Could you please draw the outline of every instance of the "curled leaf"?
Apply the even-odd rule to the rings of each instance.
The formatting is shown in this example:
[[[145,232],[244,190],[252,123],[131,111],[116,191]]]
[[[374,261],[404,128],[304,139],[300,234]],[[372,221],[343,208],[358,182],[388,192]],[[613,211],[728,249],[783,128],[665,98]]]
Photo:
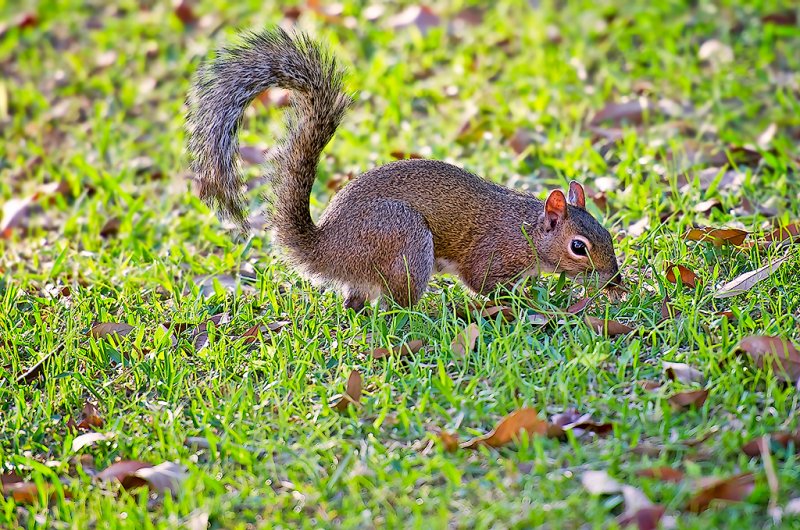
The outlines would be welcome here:
[[[404,356],[418,353],[425,344],[423,340],[416,339],[395,347],[391,350],[383,347],[374,349],[371,353],[371,356],[375,359],[382,359],[392,354],[396,356]]]
[[[685,363],[662,361],[662,367],[665,373],[670,379],[678,381],[685,384],[698,383],[702,384],[705,380],[703,373]]]
[[[107,323],[99,323],[93,326],[89,333],[92,338],[99,339],[107,337],[111,335],[116,335],[122,337],[127,335],[136,328],[126,323],[113,323],[109,322]]]
[[[461,448],[476,448],[483,445],[494,448],[505,445],[517,440],[521,432],[526,432],[529,436],[538,435],[545,435],[547,432],[547,422],[540,419],[536,410],[532,408],[522,408],[508,415],[501,420],[493,430],[486,434],[472,439],[461,444]]]
[[[743,230],[737,229],[724,229],[705,227],[700,228],[695,228],[691,229],[684,235],[684,239],[694,241],[705,241],[710,242],[715,246],[721,246],[727,244],[738,246],[742,245],[745,239],[749,233]]]
[[[78,436],[73,440],[72,445],[72,451],[76,452],[85,447],[90,446],[100,441],[108,440],[110,438],[107,434],[95,432],[90,432]]]
[[[700,482],[700,486],[698,490],[689,501],[686,508],[691,512],[698,513],[705,511],[715,501],[739,502],[749,496],[755,488],[755,476],[751,473],[745,473],[721,479],[707,479]]]
[[[459,356],[463,356],[474,350],[478,338],[480,334],[480,329],[476,323],[470,323],[463,331],[459,333],[453,341],[451,347],[454,353]]]
[[[445,451],[450,452],[456,451],[459,447],[458,435],[444,431],[440,431],[439,436],[440,440],[443,446]]]
[[[787,240],[787,239],[800,237],[800,221],[789,224],[784,227],[780,227],[764,237],[765,241],[772,242],[779,242]]]
[[[740,342],[739,349],[747,353],[755,362],[759,368],[771,368],[777,378],[789,382],[794,382],[800,379],[800,352],[794,344],[786,339],[775,336],[747,336]]]
[[[795,449],[800,449],[800,431],[792,432],[779,432],[770,434],[764,437],[758,437],[744,445],[741,450],[748,456],[753,457],[760,456],[762,452],[760,445],[763,439],[766,437],[770,445],[786,449],[790,444],[794,445]]]
[[[348,378],[345,392],[337,403],[333,405],[334,409],[340,412],[345,412],[351,403],[355,405],[359,405],[359,401],[361,396],[363,381],[360,371],[353,369]]]
[[[590,316],[585,317],[586,322],[592,330],[599,334],[611,337],[619,335],[623,335],[634,331],[634,328],[613,320],[605,320]]]
[[[670,263],[665,264],[666,272],[666,279],[673,284],[677,283],[677,277],[674,271],[677,269],[682,285],[694,288],[699,281],[699,280],[695,273],[683,265],[678,265]]]
[[[568,307],[565,312],[572,314],[576,314],[584,310],[592,299],[588,297],[584,297]]]
[[[701,407],[705,402],[708,396],[709,392],[708,390],[692,390],[675,393],[667,399],[675,410],[683,410],[692,407]]]

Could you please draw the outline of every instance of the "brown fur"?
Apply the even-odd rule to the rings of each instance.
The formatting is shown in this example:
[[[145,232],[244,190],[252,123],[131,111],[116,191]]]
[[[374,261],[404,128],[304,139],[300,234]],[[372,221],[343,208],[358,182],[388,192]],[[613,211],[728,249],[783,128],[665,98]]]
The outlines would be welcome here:
[[[346,297],[346,305],[359,310],[365,302],[385,293],[404,306],[414,305],[424,292],[431,275],[441,267],[453,271],[473,291],[486,294],[500,286],[510,286],[526,274],[563,271],[574,277],[592,272],[603,282],[618,282],[618,267],[610,234],[584,209],[584,191],[576,182],[570,185],[569,204],[561,191],[552,191],[546,201],[489,182],[452,165],[432,160],[405,160],[374,168],[348,184],[333,199],[315,226],[309,213],[309,198],[319,156],[333,135],[351,101],[342,88],[342,72],[335,61],[306,36],[291,37],[281,29],[246,35],[242,44],[221,50],[213,61],[201,67],[188,100],[188,146],[201,197],[244,226],[244,200],[241,177],[237,167],[237,132],[244,110],[257,95],[269,87],[280,86],[295,91],[287,136],[271,162],[275,200],[272,220],[278,243],[285,248],[292,263],[308,277],[337,285]],[[579,236],[589,244],[588,257],[575,256],[569,249],[572,240]]]

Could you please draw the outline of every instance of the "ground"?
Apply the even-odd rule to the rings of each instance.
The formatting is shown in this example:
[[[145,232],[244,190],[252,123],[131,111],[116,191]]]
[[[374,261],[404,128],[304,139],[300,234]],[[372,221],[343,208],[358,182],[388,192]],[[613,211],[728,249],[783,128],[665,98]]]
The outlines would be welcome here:
[[[796,456],[776,442],[751,459],[741,447],[758,436],[797,428],[796,376],[738,351],[741,338],[754,334],[800,341],[800,261],[794,246],[765,243],[765,235],[800,218],[797,142],[800,137],[800,31],[793,3],[734,0],[723,2],[498,2],[493,7],[470,8],[465,2],[368,6],[353,0],[321,7],[315,2],[288,7],[269,2],[44,2],[0,6],[0,205],[0,457],[6,493],[0,503],[0,525],[59,528],[188,528],[370,527],[559,528],[614,527],[631,504],[631,490],[590,493],[600,470],[664,508],[663,525],[680,528],[800,526],[788,503],[800,494]],[[500,301],[513,319],[466,309],[474,298],[450,276],[436,278],[419,307],[345,312],[338,294],[313,287],[282,264],[263,230],[243,241],[192,195],[184,151],[183,104],[193,71],[211,49],[233,38],[237,30],[276,24],[299,26],[325,43],[349,68],[348,85],[356,94],[355,105],[323,156],[311,206],[316,217],[344,180],[375,165],[410,155],[442,159],[501,183],[543,195],[575,178],[587,187],[590,210],[613,232],[630,293],[620,301],[599,292],[581,312],[564,310],[585,297],[584,287],[556,275],[530,280]],[[506,414],[533,407],[542,422],[570,409],[591,415],[600,434],[569,429],[561,438],[536,434],[543,423],[503,447],[452,450],[449,432],[463,441],[491,430]],[[258,176],[258,160],[282,130],[283,95],[272,92],[248,110],[241,137],[248,177]],[[119,460],[178,464],[176,474],[137,489],[129,472],[116,474],[129,489],[91,476]],[[743,500],[694,514],[689,505],[701,478],[746,475],[728,493]],[[723,283],[787,255],[787,261],[744,294],[715,299]],[[751,233],[738,245],[691,241],[685,235],[692,226],[739,228]],[[364,379],[358,405],[334,407],[353,369]],[[624,322],[634,330],[614,337],[595,332],[584,316]],[[693,288],[667,281],[668,263],[684,265],[701,279]],[[375,358],[373,350],[423,340],[420,352]],[[679,482],[639,476],[656,465],[682,471]],[[683,362],[700,372],[670,380],[663,362]],[[464,329],[478,332],[473,348],[452,343]],[[670,404],[672,395],[706,398],[684,408]],[[95,323],[117,323],[111,335]]]

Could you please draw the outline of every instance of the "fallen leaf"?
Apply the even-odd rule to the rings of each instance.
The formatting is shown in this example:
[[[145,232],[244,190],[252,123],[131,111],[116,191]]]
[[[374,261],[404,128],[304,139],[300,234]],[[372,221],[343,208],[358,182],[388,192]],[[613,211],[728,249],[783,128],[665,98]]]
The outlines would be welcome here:
[[[451,348],[454,353],[459,356],[463,356],[474,350],[478,338],[480,334],[480,329],[476,323],[470,323],[463,331],[458,334],[451,344]]]
[[[766,435],[771,445],[786,449],[790,444],[794,445],[796,451],[800,449],[800,431],[793,432],[777,432]],[[746,444],[742,447],[742,451],[749,457],[761,456],[760,441],[765,437],[758,437]]]
[[[780,26],[796,26],[798,23],[798,16],[796,10],[788,10],[784,11],[767,14],[761,17],[762,24],[772,24]]]
[[[422,159],[424,158],[421,154],[410,152],[412,153],[408,153],[403,151],[396,151],[398,150],[390,152],[390,156],[398,160],[411,159]]]
[[[695,494],[689,501],[687,505],[687,510],[696,513],[700,513],[709,508],[713,501],[739,502],[749,496],[755,488],[755,478],[753,473],[744,473],[730,477],[721,479],[708,479],[701,481],[698,490]]]
[[[500,313],[506,322],[512,322],[516,319],[516,315],[511,307],[500,305],[493,305],[489,304],[481,310],[480,314],[484,318],[489,319],[493,319]]]
[[[585,318],[587,324],[591,329],[599,334],[611,337],[626,334],[634,331],[634,328],[613,320],[605,320],[587,315]]]
[[[21,225],[22,221],[28,216],[30,209],[35,203],[35,198],[33,196],[20,199],[10,199],[3,204],[2,215],[0,219],[0,238],[10,238],[13,230]]]
[[[800,352],[794,344],[786,339],[775,336],[758,336],[754,335],[743,338],[739,345],[739,349],[747,353],[755,362],[758,367],[763,369],[769,367],[778,379],[789,382],[794,382],[800,379]]]
[[[124,337],[133,331],[135,328],[129,324],[108,322],[109,323],[99,323],[93,326],[89,333],[92,338],[101,339],[112,335],[116,335],[120,337]]]
[[[526,151],[530,145],[535,144],[535,136],[529,129],[518,128],[507,142],[515,154],[519,155]]]
[[[459,443],[457,435],[450,433],[446,431],[442,431],[439,433],[439,437],[443,446],[444,450],[448,452],[452,452],[456,451],[459,447]]]
[[[706,241],[710,242],[715,246],[721,246],[727,244],[738,246],[742,245],[748,234],[746,231],[738,229],[723,229],[704,227],[690,229],[684,236],[684,240],[699,241]]]
[[[733,51],[731,47],[714,38],[703,43],[698,50],[698,59],[709,63],[715,66],[721,66],[732,62],[734,59]]]
[[[685,363],[662,361],[662,367],[666,375],[672,380],[678,381],[685,384],[700,383],[704,383],[705,379],[703,373]]]
[[[665,482],[669,482],[678,483],[682,481],[684,477],[684,473],[682,471],[666,466],[661,466],[659,467],[654,467],[640,470],[636,472],[636,475],[640,477],[656,479]]]
[[[605,122],[613,123],[616,127],[626,123],[632,125],[640,125],[644,120],[645,113],[650,112],[654,110],[649,101],[643,97],[620,102],[612,102],[608,103],[592,117],[589,124],[593,126],[599,125]]]
[[[551,418],[551,424],[558,427],[563,431],[572,430],[576,436],[580,436],[585,432],[591,432],[603,437],[613,431],[613,423],[601,423],[594,420],[589,413],[581,414],[575,409],[569,409],[562,413],[556,414]],[[552,431],[552,434],[557,434],[559,431]]]
[[[160,492],[170,491],[174,495],[178,492],[181,485],[188,476],[181,465],[173,462],[165,462],[151,467],[142,467],[133,472],[134,476],[143,480],[149,485],[150,489]]]
[[[371,356],[375,359],[381,359],[393,354],[396,356],[404,356],[418,353],[424,345],[424,340],[416,339],[395,347],[391,350],[382,347],[374,349],[371,353]]]
[[[99,233],[101,237],[106,238],[116,236],[119,232],[121,225],[121,220],[117,217],[112,217],[107,220],[101,228]]]
[[[702,389],[704,390],[695,390],[678,392],[669,397],[668,401],[675,410],[684,410],[691,407],[701,407],[705,402],[710,391]]]
[[[45,368],[53,358],[54,354],[51,352],[44,357],[28,370],[17,378],[16,382],[18,385],[29,384],[36,380],[39,376],[43,374]]]
[[[787,240],[787,239],[800,237],[800,222],[794,222],[784,227],[780,227],[764,237],[764,240],[770,242],[779,242]]]
[[[584,488],[592,495],[607,495],[621,492],[623,486],[604,471],[594,470],[584,472],[581,476],[581,482]]]
[[[34,482],[30,481],[21,481],[7,484],[3,483],[2,492],[3,496],[8,497],[12,497],[17,504],[33,504],[38,502],[40,498],[39,486]],[[55,497],[55,487],[51,484],[43,484],[45,494],[47,494],[51,500]],[[64,489],[64,497],[68,499],[72,497],[70,490]]]
[[[668,294],[667,293],[662,301],[660,313],[661,313],[661,319],[662,321],[670,319],[677,318],[681,316],[681,312],[676,309],[671,302]]]
[[[549,319],[547,316],[540,313],[528,313],[527,318],[529,323],[535,326],[543,326],[549,323]]]
[[[90,402],[86,402],[81,413],[81,419],[76,426],[79,429],[83,429],[98,428],[104,426],[104,421],[95,405]]]
[[[591,301],[591,297],[584,297],[571,305],[566,309],[566,313],[575,314],[579,313],[584,310]]]
[[[461,444],[461,448],[476,448],[484,445],[493,448],[499,447],[510,443],[517,440],[521,432],[527,432],[529,436],[538,435],[545,435],[547,432],[547,422],[540,419],[536,410],[532,408],[522,408],[508,415],[501,420],[493,430],[486,434],[472,439]]]
[[[665,506],[657,505],[652,505],[639,508],[634,511],[630,512],[626,509],[624,513],[620,515],[617,521],[621,527],[635,525],[638,530],[655,530],[659,528],[659,524],[666,510]]]
[[[753,288],[756,284],[765,279],[778,270],[779,267],[788,260],[791,256],[788,255],[771,262],[760,268],[740,275],[722,286],[715,292],[713,296],[718,299],[732,297],[746,292]]]
[[[665,266],[666,272],[666,279],[673,284],[677,284],[677,279],[675,271],[677,269],[683,285],[693,288],[699,283],[699,279],[693,271],[682,265],[667,262]]]
[[[173,0],[173,12],[178,19],[185,25],[191,25],[198,21],[193,9],[192,4],[193,3],[188,0]]]
[[[359,371],[354,369],[351,372],[348,378],[345,392],[337,403],[334,404],[332,408],[340,412],[346,411],[350,404],[359,405],[359,401],[361,396],[363,382],[362,377]]]
[[[408,7],[401,12],[391,17],[387,20],[388,26],[393,29],[398,29],[416,26],[423,35],[431,29],[441,24],[441,19],[430,7],[417,5],[413,5]]]
[[[109,436],[103,433],[95,432],[91,432],[80,435],[73,439],[72,446],[72,451],[76,452],[85,447],[90,446],[94,444],[99,441],[109,440]]]
[[[650,380],[640,380],[636,383],[643,389],[650,392],[654,392],[660,389],[661,385],[659,382]]]
[[[95,479],[102,482],[110,482],[114,481],[119,482],[125,490],[143,486],[147,483],[141,478],[135,475],[138,470],[153,467],[152,464],[139,461],[127,461],[123,460],[113,464],[96,475]]]
[[[714,209],[722,210],[722,202],[718,199],[711,199],[698,203],[692,208],[695,213],[706,214],[710,212]]]

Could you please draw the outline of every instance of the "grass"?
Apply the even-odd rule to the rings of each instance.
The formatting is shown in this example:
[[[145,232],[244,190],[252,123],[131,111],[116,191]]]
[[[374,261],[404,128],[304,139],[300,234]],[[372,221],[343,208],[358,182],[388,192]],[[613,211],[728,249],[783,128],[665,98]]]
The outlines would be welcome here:
[[[574,178],[605,194],[608,207],[589,206],[616,235],[631,293],[620,303],[599,297],[586,312],[630,323],[637,331],[619,339],[598,336],[577,316],[543,327],[477,318],[481,332],[475,351],[461,359],[451,351],[451,340],[475,317],[459,318],[451,311],[471,298],[453,278],[437,278],[418,308],[345,313],[338,295],[313,288],[281,264],[266,236],[238,242],[190,192],[183,157],[182,104],[193,70],[207,51],[233,37],[237,28],[256,28],[285,19],[279,5],[261,2],[200,2],[192,8],[199,20],[187,27],[167,3],[42,1],[27,11],[15,3],[0,7],[2,18],[13,22],[21,11],[39,15],[30,28],[9,27],[0,40],[0,201],[27,196],[42,182],[65,180],[71,193],[46,200],[0,243],[0,464],[42,484],[67,480],[51,501],[18,506],[9,498],[0,501],[0,522],[5,526],[175,528],[208,515],[211,528],[288,527],[614,527],[622,496],[590,496],[579,481],[586,470],[603,470],[664,506],[677,528],[762,527],[773,523],[766,510],[770,494],[763,462],[742,455],[741,445],[760,434],[797,427],[797,391],[735,353],[738,340],[753,333],[800,339],[798,255],[747,294],[725,300],[711,298],[717,286],[780,255],[776,247],[740,250],[684,241],[681,236],[693,224],[740,227],[755,233],[751,239],[798,218],[797,141],[800,128],[800,28],[762,22],[762,17],[790,7],[789,2],[584,2],[504,2],[486,11],[481,24],[392,29],[393,4],[377,21],[365,21],[361,2],[345,0],[341,15],[323,16],[303,7],[299,25],[324,40],[348,66],[358,101],[325,154],[311,207],[318,215],[332,194],[327,183],[391,160],[392,150],[445,159],[494,180],[541,194]],[[180,462],[189,473],[176,496],[100,488],[78,467],[66,418],[78,416],[86,400],[97,404],[112,440],[82,449],[100,470],[118,459]],[[573,407],[615,425],[611,436],[556,439],[533,437],[499,450],[444,452],[434,430],[456,431],[464,439],[490,430],[502,416],[523,406],[535,407],[544,418]],[[696,477],[756,474],[756,490],[746,501],[695,515],[683,511]],[[704,372],[709,398],[699,409],[674,412],[664,397],[686,386],[672,381],[653,394],[636,385],[637,380],[663,380],[661,361],[683,361]],[[556,276],[532,280],[505,300],[520,315],[563,308],[583,297],[582,287]],[[620,123],[617,142],[604,141],[586,123],[604,105],[638,93],[671,110],[647,112],[644,127]],[[244,119],[243,145],[266,147],[281,130],[281,110],[256,104]],[[161,324],[200,322],[224,311],[232,320],[210,331],[209,346],[197,351],[185,332],[174,347]],[[800,494],[800,474],[793,452],[775,452],[779,507]],[[361,407],[340,415],[328,406],[355,367],[365,378]],[[701,182],[698,176],[711,163],[705,145],[727,151],[740,182]],[[704,283],[695,289],[679,289],[664,280],[664,263],[679,262],[699,273]],[[422,338],[427,348],[414,356],[373,361],[369,350]],[[637,477],[635,471],[655,465],[680,466],[689,478],[678,485]],[[136,330],[120,341],[88,338],[92,322],[126,322]],[[250,345],[235,339],[251,325],[290,320],[286,328]],[[743,161],[732,148],[754,143],[772,122],[778,131],[759,156]],[[700,45],[714,38],[730,48],[732,62],[699,59]],[[240,273],[245,287],[235,294],[225,282],[198,287],[197,277]],[[52,360],[31,384],[19,384],[16,377],[52,351]],[[666,293],[682,316],[661,324],[660,305]],[[430,5],[446,21],[466,3]],[[716,197],[722,206],[706,214],[692,211],[696,203]],[[531,139],[520,154],[508,145],[517,130]],[[186,446],[187,437],[204,437],[210,449]],[[100,236],[105,224],[118,218],[118,232]],[[643,443],[660,449],[646,457],[633,449]],[[681,442],[713,434],[695,448]],[[757,207],[776,210],[777,218],[754,212]],[[729,320],[715,314],[728,308],[737,316]],[[800,526],[786,513],[782,525]]]

